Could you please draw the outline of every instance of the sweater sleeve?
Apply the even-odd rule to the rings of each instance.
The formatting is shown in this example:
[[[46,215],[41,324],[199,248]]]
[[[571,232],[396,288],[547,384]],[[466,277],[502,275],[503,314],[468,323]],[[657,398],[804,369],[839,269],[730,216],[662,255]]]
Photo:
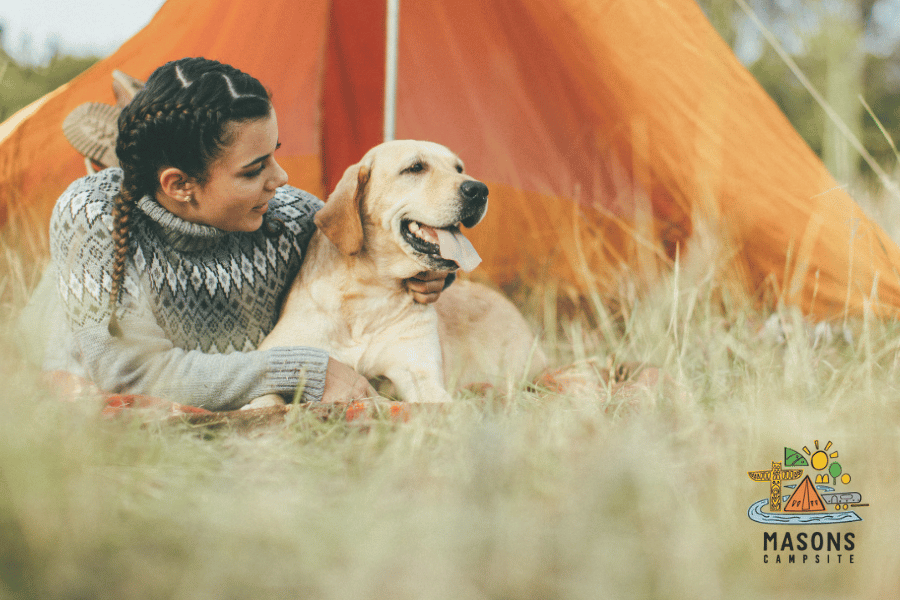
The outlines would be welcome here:
[[[59,339],[72,339],[73,353],[89,379],[102,389],[110,392],[147,394],[186,404],[214,410],[236,409],[262,394],[276,393],[292,398],[298,385],[302,385],[303,401],[320,401],[323,393],[329,355],[324,350],[306,347],[294,347],[215,353],[184,349],[175,345],[157,321],[148,302],[147,290],[140,285],[138,272],[127,268],[119,308],[123,334],[118,338],[109,334],[111,270],[113,252],[111,202],[118,185],[108,185],[111,169],[75,182],[60,198],[51,217],[51,258],[55,265],[59,298],[66,316],[67,335],[59,334]],[[48,343],[53,344],[53,333]]]
[[[74,334],[77,351],[90,379],[103,390],[146,394],[212,410],[229,410],[238,408],[254,398],[271,393],[278,393],[290,400],[298,385],[302,385],[303,400],[320,401],[323,393],[328,356],[324,350],[305,347],[284,347],[261,351],[235,352],[228,354],[209,354],[196,350],[187,351],[173,346],[156,324],[150,320],[129,316],[122,319],[123,337],[114,337],[108,334],[106,323],[82,328]]]

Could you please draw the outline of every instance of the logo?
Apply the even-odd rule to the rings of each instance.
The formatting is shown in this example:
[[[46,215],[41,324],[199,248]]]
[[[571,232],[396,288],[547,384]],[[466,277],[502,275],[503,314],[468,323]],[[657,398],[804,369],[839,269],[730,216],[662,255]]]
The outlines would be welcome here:
[[[855,509],[870,506],[862,501],[861,493],[849,489],[852,478],[835,459],[839,457],[838,451],[829,452],[833,442],[828,442],[824,449],[819,450],[819,441],[814,440],[815,452],[811,452],[805,445],[802,453],[790,448],[784,447],[784,462],[773,461],[769,470],[747,471],[750,479],[757,482],[766,482],[769,486],[769,496],[752,504],[748,511],[749,518],[757,523],[784,525],[832,524],[862,521]],[[815,483],[810,479],[810,474],[798,467],[810,467],[815,478]],[[782,495],[784,487],[793,491],[788,495]],[[799,484],[787,483],[799,480]]]
[[[827,526],[863,521],[857,510],[870,505],[862,502],[862,494],[851,485],[853,479],[838,461],[839,453],[832,449],[833,443],[829,440],[823,450],[819,448],[819,440],[814,440],[814,452],[804,445],[801,452],[785,446],[783,461],[771,461],[771,468],[746,472],[751,480],[769,486],[769,496],[753,503],[748,510],[748,517],[754,522],[772,526],[793,525],[808,526],[812,525]],[[858,543],[853,531],[809,531],[805,529],[798,533],[771,531],[763,531],[763,552],[776,552],[773,558],[764,553],[763,563],[829,563],[854,562],[854,556],[842,553],[853,551]],[[824,554],[806,554],[810,551]]]

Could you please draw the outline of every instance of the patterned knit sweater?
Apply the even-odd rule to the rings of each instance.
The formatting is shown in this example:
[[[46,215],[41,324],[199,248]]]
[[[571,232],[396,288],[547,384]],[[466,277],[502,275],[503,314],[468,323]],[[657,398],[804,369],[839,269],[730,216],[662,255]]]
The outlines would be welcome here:
[[[255,350],[277,319],[280,300],[300,266],[308,242],[315,228],[312,217],[323,204],[312,195],[288,186],[279,188],[265,218],[277,217],[285,226],[276,234],[229,232],[181,220],[148,195],[139,200],[129,222],[130,246],[118,311],[123,334],[119,339],[108,334],[110,286],[113,260],[112,221],[113,196],[119,191],[123,171],[114,167],[75,181],[57,201],[50,224],[51,254],[50,276],[55,277],[62,318],[51,327],[45,369],[64,369],[87,378],[106,391],[148,394],[214,410],[234,409],[261,395],[278,392],[290,398],[302,380],[305,400],[321,400],[329,355],[322,349],[296,347]]]

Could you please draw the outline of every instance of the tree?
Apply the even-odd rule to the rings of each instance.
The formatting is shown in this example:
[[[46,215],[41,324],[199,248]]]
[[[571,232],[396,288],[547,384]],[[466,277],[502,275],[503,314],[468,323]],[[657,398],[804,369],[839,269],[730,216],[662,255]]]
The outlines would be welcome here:
[[[884,18],[890,0],[836,0],[828,3],[817,0],[745,0],[766,28],[770,30],[849,130],[886,171],[896,168],[897,158],[877,123],[869,117],[859,97],[864,97],[887,131],[896,131],[900,125],[900,69],[896,67],[900,52],[900,25]],[[861,175],[871,175],[870,171],[844,133],[817,103],[770,45],[766,44],[763,50],[748,63],[748,67],[810,145],[841,183],[853,183]],[[741,56],[747,56],[746,48],[758,43],[757,34],[745,13],[729,9],[737,5],[735,0],[697,0],[715,27]],[[894,47],[884,51],[885,40]],[[881,47],[880,53],[872,53],[875,47]]]

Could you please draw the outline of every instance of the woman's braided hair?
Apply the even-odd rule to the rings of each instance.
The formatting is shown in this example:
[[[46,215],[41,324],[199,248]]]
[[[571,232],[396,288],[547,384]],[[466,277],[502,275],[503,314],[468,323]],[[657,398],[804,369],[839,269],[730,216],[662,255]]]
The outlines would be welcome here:
[[[113,226],[114,258],[110,296],[111,317],[108,330],[115,336],[122,334],[116,314],[129,247],[129,224],[136,202],[145,195],[155,195],[159,186],[158,175],[164,168],[176,167],[204,186],[211,165],[233,141],[232,123],[266,118],[271,112],[270,94],[257,79],[228,65],[202,58],[185,58],[162,65],[152,73],[144,87],[123,110],[119,116],[116,153],[124,175],[120,191],[114,199]]]

